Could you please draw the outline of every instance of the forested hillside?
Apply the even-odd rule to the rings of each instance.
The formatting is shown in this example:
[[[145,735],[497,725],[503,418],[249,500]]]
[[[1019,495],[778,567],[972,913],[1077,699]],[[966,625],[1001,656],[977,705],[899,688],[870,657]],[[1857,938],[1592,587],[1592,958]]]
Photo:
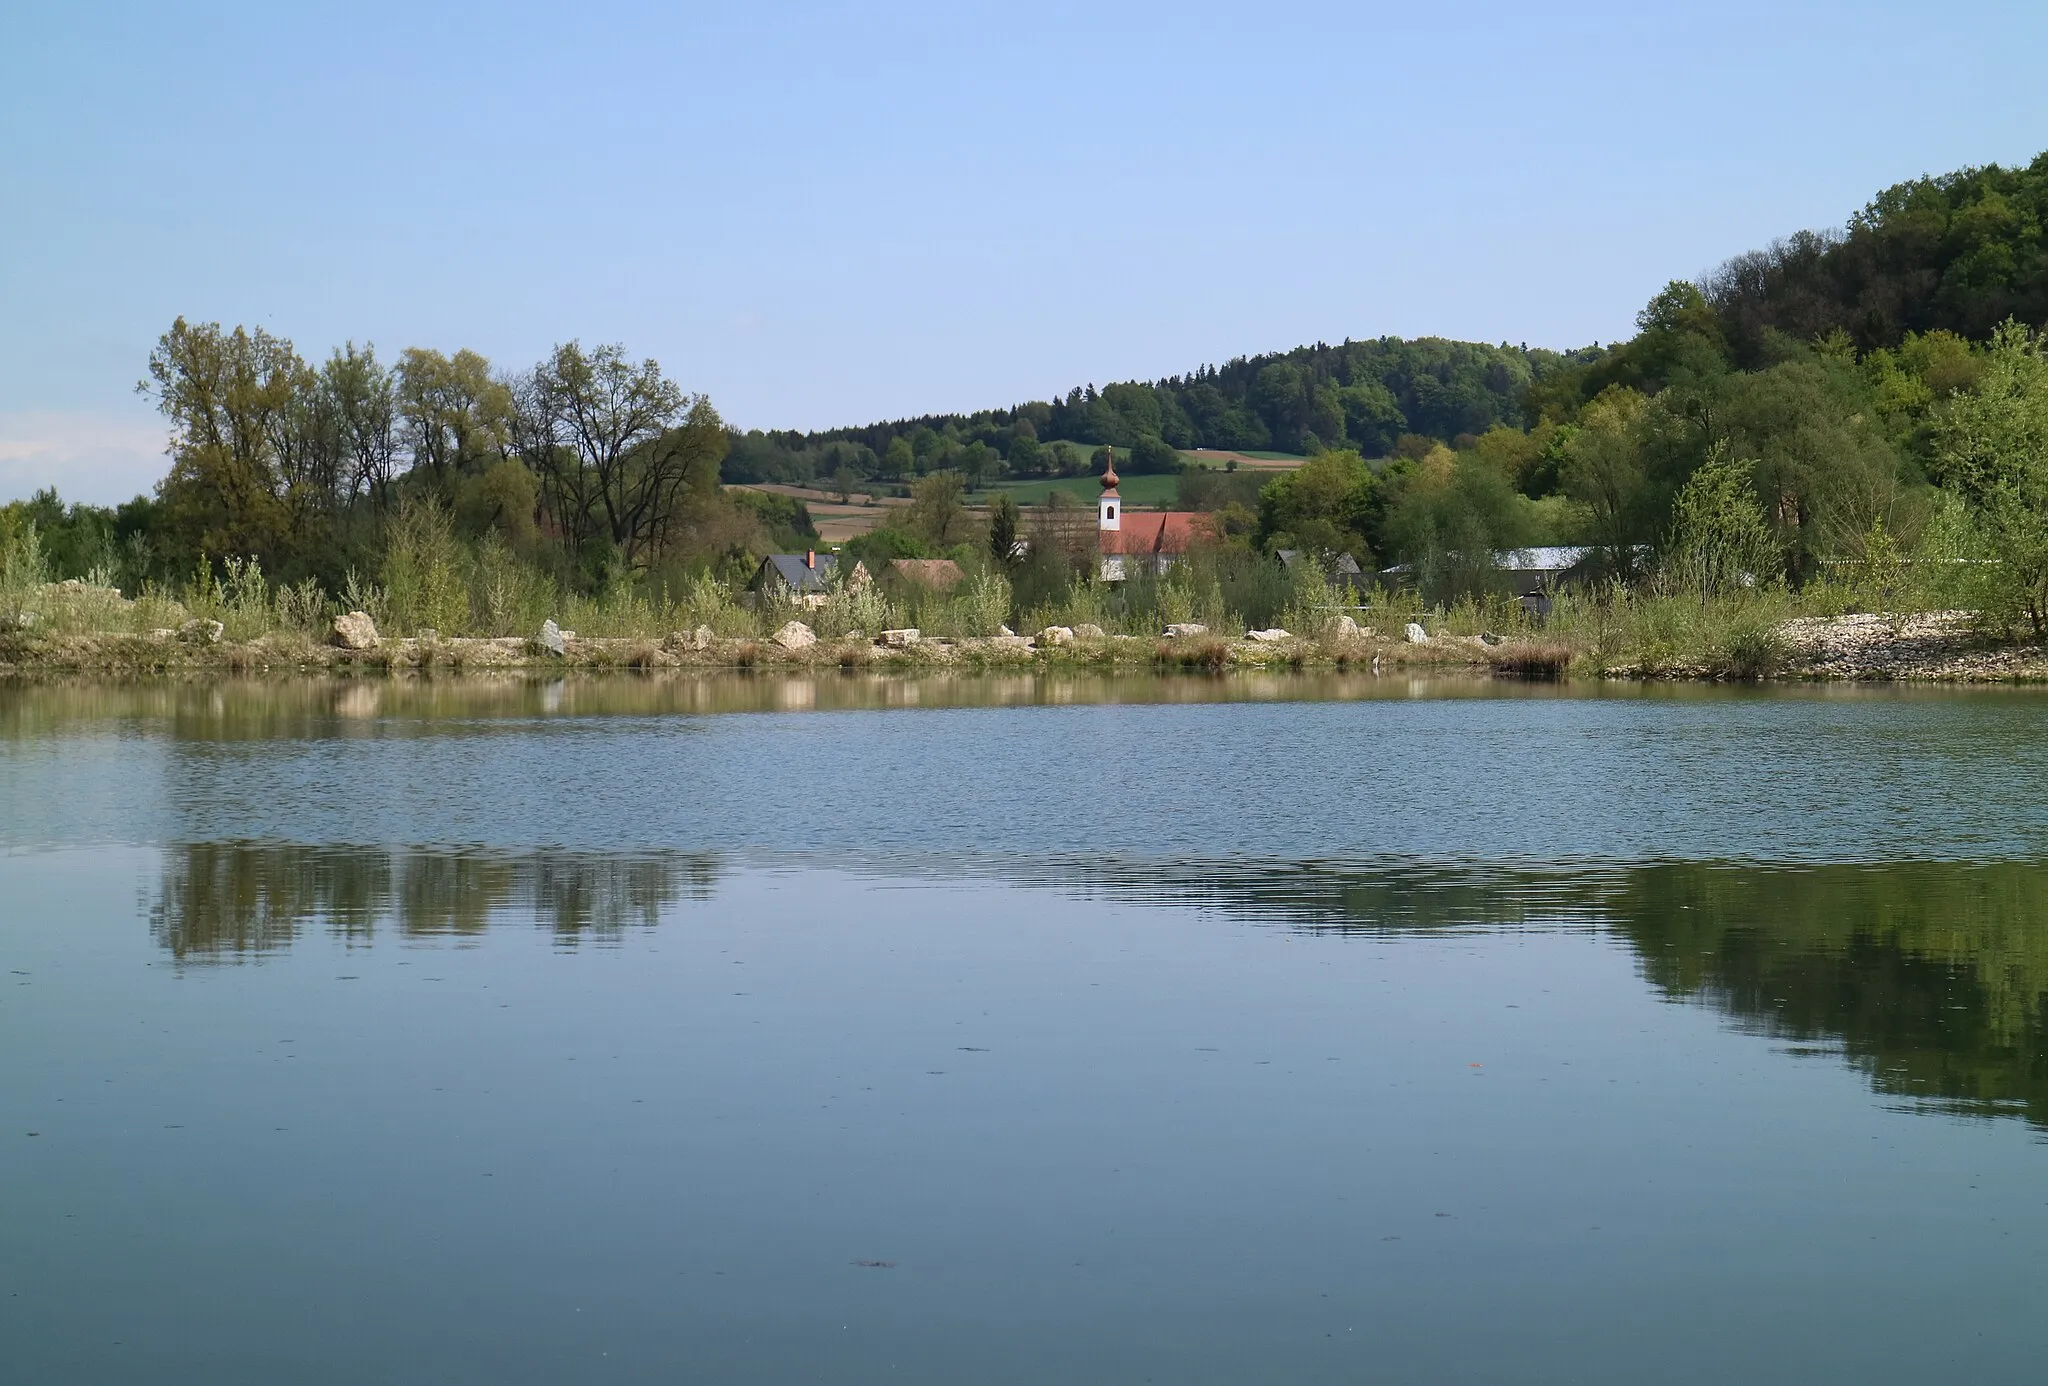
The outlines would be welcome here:
[[[963,415],[939,415],[812,433],[753,431],[735,437],[726,466],[733,481],[827,480],[844,467],[855,476],[893,481],[935,470],[960,469],[976,482],[992,476],[1047,477],[1087,463],[1088,449],[1061,458],[1041,445],[1054,440],[1114,446],[1126,452],[1132,471],[1171,470],[1177,449],[1270,450],[1303,454],[1351,447],[1372,458],[1388,455],[1404,435],[1449,441],[1521,419],[1524,396],[1532,383],[1596,355],[1443,340],[1382,338],[1247,357],[1157,381],[1078,386],[1063,397]]]
[[[1752,367],[1766,362],[1773,333],[1811,342],[1841,331],[1861,351],[1898,347],[1908,335],[1944,331],[1983,341],[2008,317],[2037,326],[2048,320],[2048,155],[2023,168],[1986,167],[1915,180],[1885,190],[1840,231],[1806,232],[1730,260],[1702,286],[1736,362]]]

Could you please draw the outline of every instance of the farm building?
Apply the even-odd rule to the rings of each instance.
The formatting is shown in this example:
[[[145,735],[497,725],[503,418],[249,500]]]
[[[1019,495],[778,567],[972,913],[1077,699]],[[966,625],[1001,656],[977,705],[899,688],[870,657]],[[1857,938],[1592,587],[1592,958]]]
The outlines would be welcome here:
[[[1520,599],[1525,608],[1537,614],[1548,614],[1554,590],[1579,580],[1594,550],[1585,546],[1541,546],[1491,552],[1491,567],[1502,588]],[[1402,564],[1380,570],[1379,579],[1389,588],[1410,585],[1415,581],[1413,564]]]

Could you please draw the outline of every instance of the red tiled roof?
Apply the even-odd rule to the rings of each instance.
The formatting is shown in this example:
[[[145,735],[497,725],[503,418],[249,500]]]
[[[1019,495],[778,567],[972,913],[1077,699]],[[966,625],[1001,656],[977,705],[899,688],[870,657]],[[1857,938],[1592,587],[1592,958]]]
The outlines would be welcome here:
[[[1099,531],[1100,552],[1105,555],[1177,555],[1185,553],[1193,544],[1210,536],[1210,516],[1202,512],[1136,512],[1125,510],[1121,519],[1121,529],[1117,531]]]

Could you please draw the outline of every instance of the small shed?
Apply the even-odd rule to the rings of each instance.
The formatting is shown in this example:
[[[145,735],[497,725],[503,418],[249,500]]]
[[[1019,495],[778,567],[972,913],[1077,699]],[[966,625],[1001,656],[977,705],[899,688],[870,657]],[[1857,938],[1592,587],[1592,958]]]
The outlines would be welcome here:
[[[1358,560],[1348,551],[1327,559],[1325,566],[1325,577],[1332,586],[1362,596],[1367,589],[1367,579]],[[1280,549],[1275,551],[1275,556],[1285,570],[1294,571],[1305,558],[1304,552],[1296,549]]]

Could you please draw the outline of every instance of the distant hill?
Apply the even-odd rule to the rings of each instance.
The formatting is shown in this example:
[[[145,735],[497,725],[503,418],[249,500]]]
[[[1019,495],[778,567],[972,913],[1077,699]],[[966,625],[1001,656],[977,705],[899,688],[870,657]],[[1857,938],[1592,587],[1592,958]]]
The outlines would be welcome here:
[[[735,435],[723,471],[729,482],[793,482],[827,478],[843,466],[861,478],[895,479],[944,467],[958,467],[974,478],[1050,479],[1087,463],[1080,450],[1112,444],[1127,458],[1120,471],[1170,470],[1179,465],[1175,450],[1297,454],[1353,446],[1369,456],[1386,456],[1404,434],[1449,440],[1481,434],[1498,423],[1522,424],[1524,394],[1533,382],[1596,355],[1456,341],[1388,337],[1243,357],[1157,381],[1078,386],[1061,398],[963,414],[941,414],[810,433],[758,431]],[[1038,440],[1056,438],[1083,445],[1052,457]]]

